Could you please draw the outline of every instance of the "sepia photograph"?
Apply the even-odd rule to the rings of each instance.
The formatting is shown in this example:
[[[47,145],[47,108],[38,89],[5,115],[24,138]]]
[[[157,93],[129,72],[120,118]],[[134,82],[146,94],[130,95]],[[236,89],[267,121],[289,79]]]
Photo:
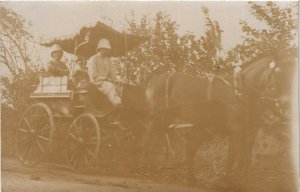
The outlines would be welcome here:
[[[299,162],[299,69],[298,65],[299,1],[85,1],[0,1],[0,116],[1,138],[1,192],[194,192],[299,192]]]

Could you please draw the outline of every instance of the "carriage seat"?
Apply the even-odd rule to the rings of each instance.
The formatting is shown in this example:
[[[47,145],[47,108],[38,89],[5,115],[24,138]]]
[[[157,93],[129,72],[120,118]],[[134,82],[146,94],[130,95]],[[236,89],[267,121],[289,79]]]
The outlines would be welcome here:
[[[37,86],[36,90],[32,93],[31,97],[34,98],[42,98],[40,97],[49,98],[70,98],[71,96],[71,92],[68,88],[68,84],[69,80],[68,76],[57,76],[41,75],[39,79],[39,83]]]

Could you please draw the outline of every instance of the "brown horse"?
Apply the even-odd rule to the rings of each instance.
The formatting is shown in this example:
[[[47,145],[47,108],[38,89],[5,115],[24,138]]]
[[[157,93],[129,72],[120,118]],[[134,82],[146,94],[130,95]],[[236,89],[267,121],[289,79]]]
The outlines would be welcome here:
[[[243,84],[242,95],[237,95],[235,88],[232,83],[219,76],[214,75],[209,78],[197,78],[179,73],[170,73],[166,72],[154,74],[150,80],[146,89],[146,100],[148,105],[148,109],[152,120],[145,135],[144,142],[144,146],[151,146],[151,142],[155,141],[155,135],[164,134],[168,127],[175,119],[179,118],[192,124],[193,126],[187,139],[186,154],[186,164],[189,169],[188,171],[192,173],[194,157],[200,145],[216,134],[224,134],[229,136],[229,142],[227,170],[233,170],[236,168],[247,168],[251,163],[251,152],[256,130],[252,128],[252,123],[262,121],[262,111],[269,110],[281,120],[286,120],[286,116],[283,109],[288,109],[288,105],[291,92],[292,79],[291,77],[296,68],[295,62],[287,57],[281,57],[265,56],[244,65],[242,77]],[[189,174],[188,181],[194,181],[194,174]]]
[[[193,125],[187,138],[186,153],[186,163],[189,173],[189,182],[192,182],[193,178],[192,172],[194,157],[200,145],[215,135],[214,133],[226,134],[231,134],[230,141],[231,145],[229,158],[228,162],[239,162],[241,157],[236,156],[237,152],[242,150],[242,145],[235,144],[242,141],[244,131],[240,128],[244,122],[243,109],[241,106],[241,102],[234,93],[234,89],[228,81],[219,76],[215,75],[209,78],[197,78],[179,73],[161,73],[163,74],[154,75],[150,81],[146,90],[146,99],[148,103],[149,110],[152,117],[152,121],[147,134],[152,140],[159,131],[162,135],[167,127],[178,118],[182,121],[187,122]],[[146,145],[151,146],[150,142],[145,138]],[[232,164],[227,166],[234,166]]]

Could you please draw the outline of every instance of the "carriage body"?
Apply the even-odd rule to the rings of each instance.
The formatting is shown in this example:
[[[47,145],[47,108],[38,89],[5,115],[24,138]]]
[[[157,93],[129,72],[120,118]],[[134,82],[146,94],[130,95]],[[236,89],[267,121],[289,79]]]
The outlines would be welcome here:
[[[34,92],[29,96],[36,102],[41,102],[46,104],[50,108],[52,112],[54,117],[68,117],[73,118],[85,111],[92,111],[92,109],[87,109],[93,107],[86,102],[89,100],[89,91],[92,84],[88,81],[76,78],[77,79],[70,79],[69,76],[49,76],[48,74],[42,73],[39,78],[39,82],[38,85],[32,85],[36,87]]]
[[[37,87],[36,88],[34,92],[32,93],[30,97],[36,101],[34,102],[41,102],[46,104],[51,110],[54,116],[67,116],[72,117],[73,115],[72,105],[74,104],[73,99],[73,95],[74,93],[69,89],[68,84],[69,79],[68,76],[49,76],[45,74],[42,74],[39,79],[39,85],[33,85]]]

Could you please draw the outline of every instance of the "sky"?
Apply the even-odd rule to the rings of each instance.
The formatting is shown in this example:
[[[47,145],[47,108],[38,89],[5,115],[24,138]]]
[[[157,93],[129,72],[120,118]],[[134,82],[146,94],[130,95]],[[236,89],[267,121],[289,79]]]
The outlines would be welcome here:
[[[119,30],[125,30],[126,18],[130,18],[133,10],[136,19],[139,20],[143,14],[151,17],[159,11],[165,11],[170,14],[173,19],[179,24],[179,33],[183,34],[188,31],[192,32],[200,37],[204,32],[205,25],[202,12],[200,7],[205,6],[209,9],[211,17],[219,22],[223,31],[224,49],[231,49],[240,39],[241,33],[241,29],[239,25],[239,20],[246,20],[256,25],[260,24],[251,16],[247,2],[234,2],[230,1],[216,2],[182,2],[177,1],[169,2],[122,2],[118,1],[100,2],[91,1],[69,2],[47,2],[3,2],[4,6],[10,8],[32,23],[32,29],[34,34],[48,38],[52,38],[77,33],[82,26],[90,23],[94,23],[102,18],[111,18],[113,27]]]
[[[11,9],[23,17],[32,24],[32,31],[35,37],[41,37],[49,39],[78,33],[81,27],[91,23],[95,23],[104,18],[110,18],[111,22],[107,22],[118,30],[124,30],[126,25],[126,18],[131,18],[132,13],[137,21],[144,15],[148,15],[151,19],[159,11],[164,11],[170,14],[171,18],[175,20],[179,25],[179,34],[185,34],[187,31],[192,32],[198,37],[204,34],[205,30],[205,23],[201,9],[204,6],[208,7],[211,18],[218,21],[223,31],[222,36],[222,44],[225,51],[234,47],[237,43],[241,41],[242,32],[239,23],[241,20],[245,20],[253,26],[259,28],[265,25],[258,21],[250,14],[249,6],[246,1],[222,1],[218,2],[214,1],[207,2],[203,1],[151,1],[127,1],[129,2],[121,1],[63,1],[65,2],[50,1],[36,2],[38,1],[26,2],[17,2],[9,1],[1,3],[6,7]],[[43,58],[49,57],[49,53],[41,48],[41,54]],[[285,5],[289,2],[280,2],[281,5]]]

